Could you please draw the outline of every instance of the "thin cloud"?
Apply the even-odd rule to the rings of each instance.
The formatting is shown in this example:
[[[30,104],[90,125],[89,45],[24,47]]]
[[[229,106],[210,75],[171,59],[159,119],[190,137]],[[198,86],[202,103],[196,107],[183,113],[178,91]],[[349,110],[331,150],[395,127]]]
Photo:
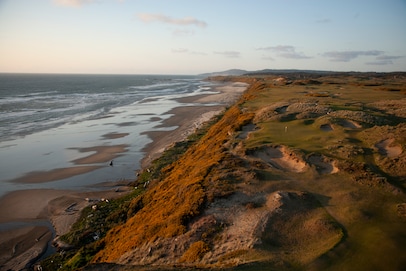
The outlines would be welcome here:
[[[360,56],[379,56],[384,54],[384,52],[383,51],[375,50],[371,50],[367,51],[335,51],[325,52],[322,56],[330,58],[330,61],[339,62],[348,62]]]
[[[73,7],[80,7],[85,4],[88,4],[96,1],[92,0],[54,0],[53,2],[58,5],[62,6]]]
[[[306,56],[303,52],[297,52],[295,47],[290,45],[279,45],[277,46],[272,46],[259,48],[256,50],[268,51],[276,52],[279,57],[294,59],[309,59],[313,57]]]
[[[186,53],[190,50],[183,48],[179,48],[177,49],[172,49],[171,51],[174,53]]]
[[[182,48],[178,48],[176,49],[172,49],[171,52],[177,54],[181,54],[198,55],[207,55],[207,54],[203,52],[193,51],[188,50],[190,49]]]
[[[288,45],[279,45],[277,46],[273,46],[258,48],[257,50],[269,51],[282,52],[286,52],[293,51],[296,49],[292,46]]]
[[[402,56],[393,56],[381,55],[376,57],[375,61],[366,62],[365,64],[370,65],[390,65],[394,64],[393,61],[394,60],[404,57]]]
[[[236,51],[215,51],[214,54],[217,54],[222,55],[229,58],[239,58],[240,56],[240,52]]]
[[[177,29],[173,31],[172,34],[177,37],[186,37],[194,35],[195,32],[191,30],[185,29]]]
[[[331,22],[331,19],[325,18],[323,19],[316,20],[316,23],[321,24],[327,24]]]
[[[191,51],[190,53],[191,55],[195,55],[206,56],[207,54],[207,53],[196,51]]]
[[[205,28],[208,24],[205,22],[192,17],[177,18],[173,18],[162,14],[158,14],[140,13],[142,14],[137,14],[138,19],[146,23],[157,22],[159,22],[169,24],[186,26],[193,25],[201,28]]]
[[[268,61],[274,61],[276,60],[272,57],[268,56],[264,56],[260,59]]]
[[[382,55],[375,58],[378,60],[393,60],[401,58],[403,58],[403,56],[392,56]]]

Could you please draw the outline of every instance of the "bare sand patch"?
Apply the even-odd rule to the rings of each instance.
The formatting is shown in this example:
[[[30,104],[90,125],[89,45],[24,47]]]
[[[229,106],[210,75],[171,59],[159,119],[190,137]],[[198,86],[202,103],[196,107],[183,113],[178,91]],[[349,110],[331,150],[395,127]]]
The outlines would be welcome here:
[[[120,153],[126,152],[129,146],[125,144],[120,144],[122,145],[104,146],[99,146],[84,148],[71,148],[83,153],[90,152],[95,152],[95,153],[83,158],[76,159],[72,161],[74,163],[78,165],[86,164],[101,163],[110,161],[120,156]]]
[[[294,172],[302,172],[306,169],[307,165],[305,161],[292,151],[285,146],[267,146],[254,151],[253,156],[260,159],[278,169]]]
[[[380,154],[388,157],[389,158],[393,158],[397,157],[402,154],[402,147],[399,145],[393,144],[395,140],[392,138],[388,139],[386,139],[381,141],[374,146],[377,147]]]
[[[311,164],[315,165],[317,171],[321,174],[333,174],[339,172],[339,170],[337,166],[335,161],[324,156],[322,155],[314,154],[310,156],[309,156],[307,160]]]
[[[102,167],[103,166],[76,166],[72,167],[64,168],[59,168],[48,171],[38,171],[29,173],[21,177],[11,180],[12,182],[21,183],[42,183],[55,181],[65,179],[74,176],[86,173],[93,171]]]
[[[114,133],[110,133],[102,135],[103,138],[108,139],[115,139],[124,137],[129,135],[129,133],[120,133],[112,132]]]

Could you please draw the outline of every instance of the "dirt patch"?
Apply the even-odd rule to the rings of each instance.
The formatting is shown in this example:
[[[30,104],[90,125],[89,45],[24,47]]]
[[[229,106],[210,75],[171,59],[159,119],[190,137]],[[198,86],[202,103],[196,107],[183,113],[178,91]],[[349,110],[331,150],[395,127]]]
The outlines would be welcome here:
[[[402,148],[401,146],[397,144],[393,144],[395,140],[392,138],[390,139],[386,139],[381,141],[375,145],[381,155],[387,156],[389,158],[393,158],[397,157],[402,154]]]
[[[285,146],[266,146],[253,151],[251,154],[253,157],[258,158],[278,169],[293,172],[299,173],[305,171],[307,164],[300,156],[295,153]]]

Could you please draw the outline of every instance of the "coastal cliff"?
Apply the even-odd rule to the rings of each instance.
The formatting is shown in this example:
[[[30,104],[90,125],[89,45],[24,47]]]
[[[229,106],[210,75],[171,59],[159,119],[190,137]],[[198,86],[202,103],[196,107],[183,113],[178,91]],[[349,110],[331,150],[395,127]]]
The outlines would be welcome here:
[[[384,268],[397,271],[406,263],[404,242],[406,238],[406,173],[405,74],[392,81],[390,75],[375,76],[359,74],[335,75],[319,75],[308,78],[285,74],[231,77],[215,77],[210,80],[244,82],[250,85],[237,102],[219,116],[196,137],[173,145],[163,156],[173,156],[164,163],[156,162],[144,170],[133,184],[139,192],[126,197],[107,218],[114,223],[99,240],[84,243],[62,266],[67,270],[81,268],[89,270],[164,270],[196,268],[255,270],[260,266],[280,270],[303,269],[324,270]],[[50,264],[49,260],[43,263],[44,268]]]

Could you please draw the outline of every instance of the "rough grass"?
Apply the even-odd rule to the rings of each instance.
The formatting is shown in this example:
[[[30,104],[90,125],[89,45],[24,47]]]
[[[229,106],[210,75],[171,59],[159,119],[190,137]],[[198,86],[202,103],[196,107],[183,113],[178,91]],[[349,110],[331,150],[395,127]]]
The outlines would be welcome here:
[[[209,129],[199,142],[192,146],[175,162],[163,170],[164,177],[155,186],[150,188],[144,195],[133,201],[142,201],[142,208],[124,224],[113,229],[109,232],[104,240],[106,247],[97,254],[94,260],[96,262],[107,262],[118,261],[122,255],[140,245],[162,238],[168,238],[183,234],[187,229],[187,223],[200,213],[212,191],[207,189],[206,178],[210,171],[224,159],[226,154],[223,150],[223,145],[229,137],[228,132],[238,130],[252,119],[253,114],[240,114],[239,104],[237,104],[228,110],[220,120]],[[247,99],[243,95],[242,100]]]
[[[406,220],[398,209],[406,200],[402,187],[405,176],[401,171],[406,160],[403,156],[387,158],[374,146],[389,136],[404,149],[404,120],[400,104],[394,110],[379,102],[383,98],[394,101],[404,98],[404,91],[382,91],[387,89],[400,88],[387,78],[374,75],[353,74],[345,76],[317,76],[317,85],[310,80],[301,80],[296,85],[294,77],[277,81],[271,76],[227,78],[221,80],[245,80],[252,84],[250,90],[232,107],[206,131],[187,144],[181,143],[175,144],[178,148],[154,163],[149,172],[144,172],[140,179],[140,183],[151,181],[151,187],[143,194],[126,202],[115,216],[125,222],[111,229],[103,240],[71,254],[68,266],[74,268],[83,265],[94,255],[92,262],[122,262],[122,255],[127,255],[126,260],[131,260],[131,252],[137,247],[144,247],[148,244],[163,245],[162,240],[172,240],[187,233],[192,222],[199,217],[208,206],[219,198],[226,202],[234,191],[255,198],[281,191],[288,191],[286,200],[264,225],[261,237],[262,244],[246,249],[237,248],[226,252],[217,264],[205,266],[225,270],[402,270],[406,262]],[[284,146],[292,151],[292,155],[299,154],[304,158],[315,155],[336,161],[340,172],[332,174],[321,174],[314,165],[307,167],[303,173],[277,169],[268,163],[248,154],[247,150],[260,148],[265,145]],[[175,270],[193,266],[204,267],[204,258],[212,252],[214,244],[221,241],[220,235],[229,226],[225,223],[214,232],[196,237],[182,248]],[[263,201],[248,201],[244,210],[250,213],[265,207]],[[370,122],[391,119],[395,115],[396,121],[384,124]],[[241,132],[249,124],[256,129]],[[258,113],[267,111],[264,115],[259,118]],[[351,126],[351,120],[360,124]],[[265,111],[275,105],[275,110]]]

